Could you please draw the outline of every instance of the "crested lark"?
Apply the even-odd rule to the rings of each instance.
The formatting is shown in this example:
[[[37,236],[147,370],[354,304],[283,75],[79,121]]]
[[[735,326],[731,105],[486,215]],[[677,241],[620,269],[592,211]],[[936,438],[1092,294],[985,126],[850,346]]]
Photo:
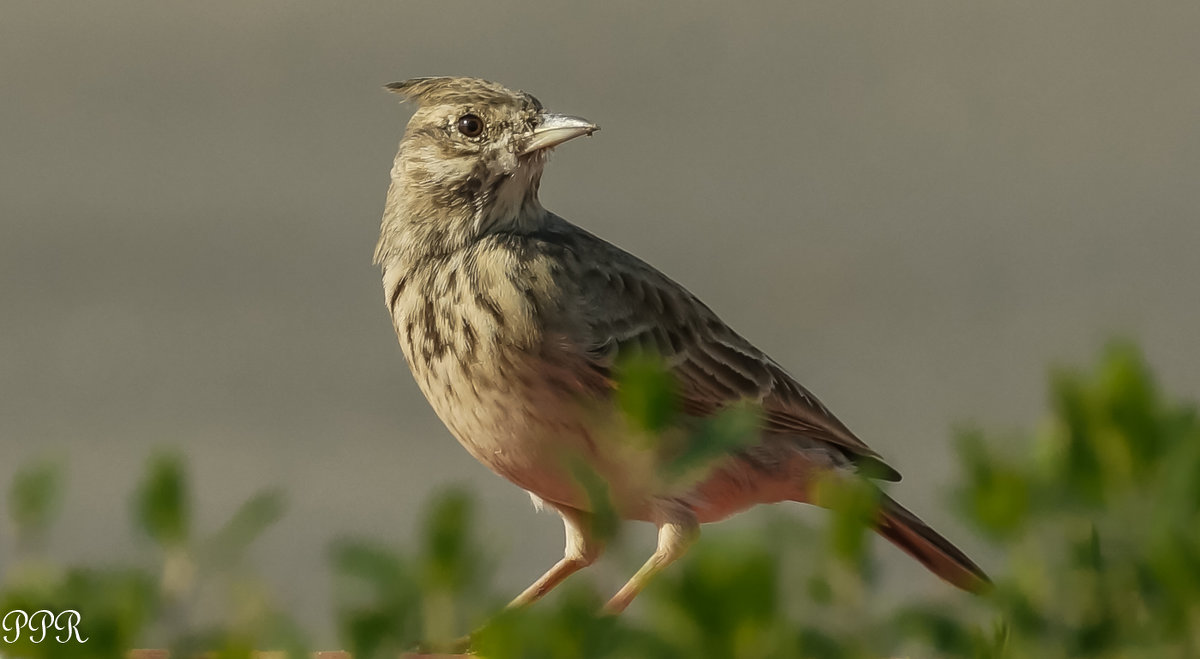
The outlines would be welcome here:
[[[541,174],[551,147],[599,129],[586,119],[549,113],[534,96],[479,79],[436,77],[390,84],[387,88],[418,104],[395,157],[375,260],[381,266],[385,300],[405,356],[419,386],[443,422],[474,457],[560,514],[566,526],[566,555],[512,603],[530,603],[597,558],[604,543],[592,526],[598,509],[580,481],[580,464],[607,489],[608,505],[621,518],[653,522],[659,528],[656,553],[608,603],[606,611],[621,612],[653,576],[683,554],[705,522],[716,521],[756,504],[784,501],[813,502],[819,477],[858,477],[858,470],[892,482],[900,477],[777,363],[735,332],[691,293],[646,263],[544,209],[537,198]],[[680,416],[651,441],[640,438],[615,401],[614,363],[633,352],[657,354],[674,380]],[[987,577],[967,556],[893,500],[882,494],[875,529],[940,577],[959,587],[976,592],[988,586]],[[728,449],[700,472],[682,476],[670,469],[670,461],[687,448],[697,421],[747,400],[759,408],[760,420],[749,442]]]

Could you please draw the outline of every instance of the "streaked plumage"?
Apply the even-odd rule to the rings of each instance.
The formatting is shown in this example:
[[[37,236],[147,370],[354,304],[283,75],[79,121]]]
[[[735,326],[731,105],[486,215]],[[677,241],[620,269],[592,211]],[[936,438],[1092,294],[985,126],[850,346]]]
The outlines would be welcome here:
[[[863,466],[874,477],[897,481],[900,476],[779,365],[730,328],[691,293],[643,261],[545,210],[538,201],[538,185],[549,147],[598,129],[583,119],[549,114],[533,96],[472,78],[423,78],[388,86],[418,104],[396,157],[375,261],[382,266],[385,297],[402,349],[421,389],[447,427],[477,459],[561,513],[567,526],[567,556],[514,602],[529,603],[600,554],[603,543],[590,532],[593,502],[579,483],[581,465],[604,484],[619,516],[653,522],[660,528],[658,552],[609,604],[609,610],[621,611],[652,575],[683,553],[703,522],[715,521],[756,504],[788,500],[811,502],[814,481],[825,474],[853,476]],[[614,364],[632,352],[659,355],[675,380],[684,418],[652,442],[632,440],[633,431],[614,403]],[[754,442],[731,449],[699,474],[674,475],[666,464],[689,442],[689,419],[708,418],[743,400],[759,405],[763,417]],[[942,577],[971,591],[984,587],[987,578],[966,556],[886,496],[877,530]]]

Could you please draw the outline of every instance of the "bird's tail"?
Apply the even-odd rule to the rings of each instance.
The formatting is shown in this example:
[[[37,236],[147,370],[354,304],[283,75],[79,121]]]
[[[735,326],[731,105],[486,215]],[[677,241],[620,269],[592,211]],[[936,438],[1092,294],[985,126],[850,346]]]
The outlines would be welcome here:
[[[939,577],[957,587],[973,593],[981,593],[990,589],[993,583],[982,570],[960,550],[896,501],[885,495],[881,495],[876,531],[891,542],[914,558]]]

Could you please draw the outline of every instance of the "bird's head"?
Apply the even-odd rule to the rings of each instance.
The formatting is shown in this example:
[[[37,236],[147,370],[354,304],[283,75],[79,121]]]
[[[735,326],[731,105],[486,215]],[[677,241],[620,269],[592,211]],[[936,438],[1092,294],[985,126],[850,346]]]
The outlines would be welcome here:
[[[534,96],[480,79],[455,77],[428,77],[389,84],[385,88],[419,104],[410,120],[392,171],[393,187],[410,222],[458,220],[462,229],[478,236],[498,228],[518,228],[522,223],[537,222],[545,212],[536,199],[541,174],[549,149],[570,139],[595,132],[599,128],[585,119],[547,112]]]

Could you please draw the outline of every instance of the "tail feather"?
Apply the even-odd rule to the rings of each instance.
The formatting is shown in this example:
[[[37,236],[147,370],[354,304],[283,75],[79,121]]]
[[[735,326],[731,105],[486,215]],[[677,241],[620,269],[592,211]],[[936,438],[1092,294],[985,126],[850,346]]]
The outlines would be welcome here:
[[[933,573],[946,581],[964,590],[975,593],[985,592],[991,588],[992,582],[984,572],[960,550],[912,513],[890,497],[882,495],[876,531],[922,564]]]

